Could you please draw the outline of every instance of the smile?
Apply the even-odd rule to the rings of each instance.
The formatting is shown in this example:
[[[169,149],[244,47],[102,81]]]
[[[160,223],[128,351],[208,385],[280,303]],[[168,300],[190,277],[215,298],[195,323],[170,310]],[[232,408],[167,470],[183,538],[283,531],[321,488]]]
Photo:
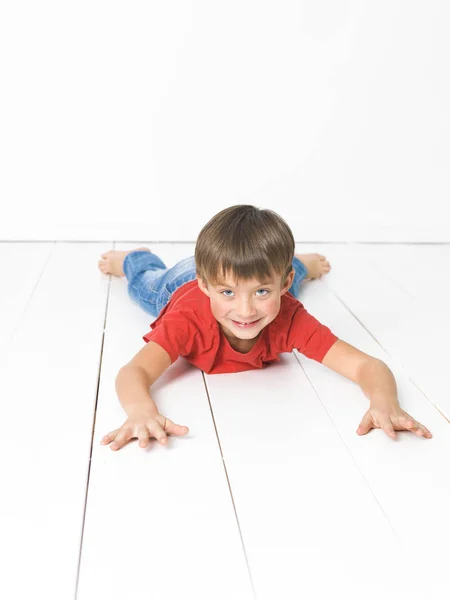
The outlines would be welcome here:
[[[244,329],[253,327],[253,326],[257,324],[261,319],[259,319],[253,322],[245,323],[232,320],[233,323],[236,327]]]

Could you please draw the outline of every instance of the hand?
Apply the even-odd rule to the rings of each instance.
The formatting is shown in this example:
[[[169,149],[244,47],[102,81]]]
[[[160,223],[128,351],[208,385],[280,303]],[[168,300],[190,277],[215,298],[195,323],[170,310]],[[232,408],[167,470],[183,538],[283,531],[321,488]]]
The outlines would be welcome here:
[[[130,415],[121,427],[105,435],[100,442],[102,444],[109,444],[112,440],[111,450],[117,450],[127,444],[131,439],[138,438],[140,448],[146,448],[149,442],[150,437],[156,438],[161,445],[165,445],[167,441],[166,433],[178,436],[187,434],[189,431],[188,427],[176,424],[159,413],[145,414]]]
[[[356,432],[357,434],[362,435],[366,434],[373,428],[382,428],[388,436],[396,440],[395,430],[409,430],[419,436],[423,436],[430,439],[432,435],[428,429],[414,419],[397,405],[389,406],[382,406],[372,405],[365,414]]]

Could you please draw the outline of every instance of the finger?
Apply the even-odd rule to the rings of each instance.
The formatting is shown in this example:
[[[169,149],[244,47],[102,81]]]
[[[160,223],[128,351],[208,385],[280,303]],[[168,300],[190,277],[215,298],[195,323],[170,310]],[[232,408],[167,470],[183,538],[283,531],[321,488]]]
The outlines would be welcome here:
[[[149,442],[149,437],[150,437],[148,429],[144,426],[140,426],[138,430],[137,435],[139,442],[139,446],[143,448],[146,448]]]
[[[132,436],[132,432],[128,430],[124,430],[126,431],[119,432],[115,439],[112,443],[110,447],[114,450],[117,450],[123,447],[130,440]]]
[[[402,426],[406,429],[411,431],[420,437],[426,437],[431,438],[432,436],[431,432],[427,428],[413,418],[409,416],[402,419]]]
[[[165,426],[165,431],[169,434],[178,436],[187,434],[189,432],[189,428],[188,427],[173,423],[170,419],[166,419]]]
[[[409,416],[403,416],[400,420],[401,424],[404,428],[409,430],[413,427],[415,422],[413,418]]]
[[[149,428],[151,433],[157,440],[161,445],[163,445],[167,443],[167,439],[166,434],[164,430],[158,422],[154,421],[153,420],[151,427]]]
[[[119,430],[117,429],[111,432],[110,432],[103,437],[100,442],[102,444],[108,444],[111,440],[115,438],[116,435]]]
[[[388,436],[394,439],[396,439],[397,436],[394,429],[394,426],[390,419],[384,418],[385,419],[380,419],[380,426],[385,432]]]
[[[358,435],[362,435],[366,434],[373,428],[373,424],[372,419],[369,413],[366,413],[363,418],[357,430]]]
[[[433,437],[431,432],[425,427],[421,425],[422,429],[423,427],[424,432],[424,436],[428,438],[432,438]]]
[[[413,430],[419,437],[424,437],[431,438],[432,436],[431,432],[425,427],[419,423],[417,423]]]

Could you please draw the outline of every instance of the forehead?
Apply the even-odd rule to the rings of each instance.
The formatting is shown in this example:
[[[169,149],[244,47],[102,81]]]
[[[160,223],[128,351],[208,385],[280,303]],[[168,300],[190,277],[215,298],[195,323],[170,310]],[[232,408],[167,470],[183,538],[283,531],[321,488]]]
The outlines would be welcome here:
[[[216,284],[216,287],[243,288],[248,288],[259,287],[263,285],[275,285],[276,283],[273,278],[264,278],[261,282],[257,279],[242,281],[238,284],[236,280],[235,281],[233,277],[229,276],[223,280],[219,279]]]

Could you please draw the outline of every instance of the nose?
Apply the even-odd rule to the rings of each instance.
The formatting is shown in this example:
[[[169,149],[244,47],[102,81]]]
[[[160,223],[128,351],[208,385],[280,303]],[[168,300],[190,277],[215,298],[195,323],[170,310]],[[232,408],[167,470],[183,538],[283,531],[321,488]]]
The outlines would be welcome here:
[[[252,318],[256,318],[256,313],[255,309],[252,304],[252,302],[247,300],[242,300],[238,308],[237,313],[239,319],[237,320],[248,321],[252,320]]]

